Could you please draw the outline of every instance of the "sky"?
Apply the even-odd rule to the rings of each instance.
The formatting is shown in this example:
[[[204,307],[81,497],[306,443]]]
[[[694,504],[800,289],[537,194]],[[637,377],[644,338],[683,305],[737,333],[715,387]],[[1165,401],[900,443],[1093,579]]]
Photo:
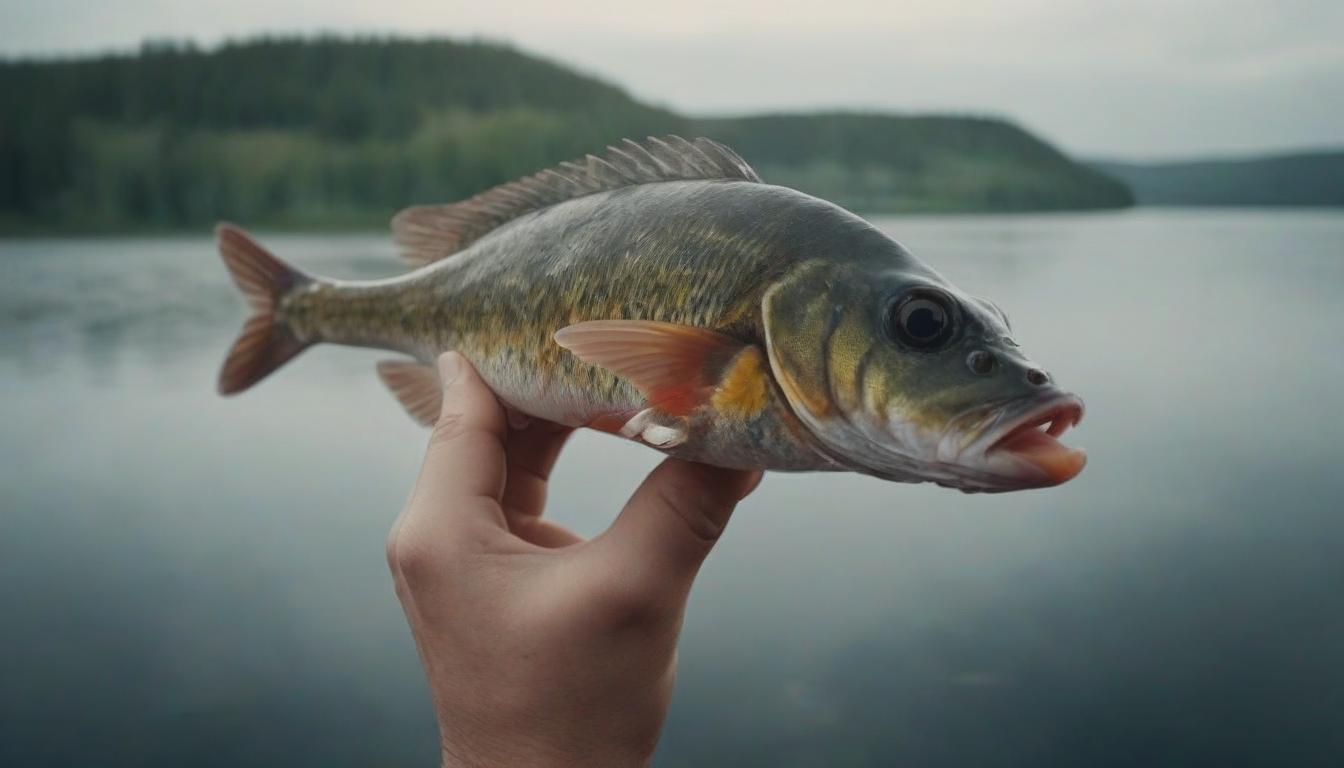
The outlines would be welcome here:
[[[1344,145],[1344,6],[1340,0],[931,0],[845,1],[799,4],[766,1],[680,0],[676,3],[399,0],[371,3],[361,0],[111,0],[0,0],[0,56],[50,55],[132,48],[144,39],[189,38],[205,45],[258,33],[362,32],[481,37],[503,41],[620,84],[638,97],[691,114],[714,115],[830,108],[1007,116],[1079,156],[1137,160],[1253,153],[1302,147]]]

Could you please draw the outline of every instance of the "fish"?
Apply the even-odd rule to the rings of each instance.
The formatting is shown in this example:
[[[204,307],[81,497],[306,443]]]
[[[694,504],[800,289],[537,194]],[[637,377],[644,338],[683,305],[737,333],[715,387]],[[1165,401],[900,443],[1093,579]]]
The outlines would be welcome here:
[[[851,471],[897,482],[930,482],[967,492],[1002,492],[1059,485],[1083,470],[1087,453],[1058,439],[1083,418],[1084,405],[1021,351],[1005,313],[991,301],[963,292],[873,224],[832,203],[783,186],[766,184],[738,153],[712,139],[669,136],[622,143],[453,203],[410,206],[393,217],[393,236],[411,270],[386,280],[348,281],[312,276],[276,257],[238,226],[223,222],[215,229],[220,256],[252,310],[219,373],[218,390],[226,396],[246,390],[309,347],[323,343],[385,349],[400,356],[377,364],[377,374],[410,415],[425,426],[436,422],[442,404],[435,358],[452,349],[469,359],[512,416],[613,433],[683,459],[731,468],[785,471]]]

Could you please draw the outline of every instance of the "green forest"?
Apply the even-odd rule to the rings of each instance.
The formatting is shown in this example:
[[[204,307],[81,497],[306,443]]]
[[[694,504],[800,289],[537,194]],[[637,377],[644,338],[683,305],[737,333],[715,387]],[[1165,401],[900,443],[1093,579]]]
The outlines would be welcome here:
[[[67,232],[197,228],[226,217],[253,225],[296,228],[379,226],[405,204],[453,200],[626,138],[670,133],[711,136],[736,148],[770,182],[792,186],[865,212],[912,211],[1006,211],[1114,207],[1132,204],[1128,188],[1099,171],[1085,167],[1013,124],[999,119],[839,113],[704,119],[687,117],[634,99],[615,86],[501,44],[443,39],[332,38],[264,38],[203,49],[184,43],[148,43],[136,52],[57,60],[0,60],[0,231]]]

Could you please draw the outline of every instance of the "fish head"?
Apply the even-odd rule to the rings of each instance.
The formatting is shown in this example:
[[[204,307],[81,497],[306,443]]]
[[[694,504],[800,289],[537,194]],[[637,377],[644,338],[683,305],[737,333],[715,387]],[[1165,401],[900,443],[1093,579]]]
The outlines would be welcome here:
[[[1083,418],[1083,400],[1058,388],[1049,374],[1025,355],[1012,335],[1006,315],[994,303],[968,295],[898,247],[897,258],[845,264],[823,258],[794,270],[767,289],[762,306],[771,371],[795,414],[816,439],[814,447],[836,464],[890,480],[935,483],[969,492],[999,492],[1057,485],[1076,477],[1086,462],[1085,451],[1064,445],[1058,438]]]

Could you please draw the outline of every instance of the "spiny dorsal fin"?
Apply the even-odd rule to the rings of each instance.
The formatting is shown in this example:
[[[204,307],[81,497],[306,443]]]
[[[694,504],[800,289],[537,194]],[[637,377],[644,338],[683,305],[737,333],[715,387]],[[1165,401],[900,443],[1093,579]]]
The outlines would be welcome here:
[[[617,146],[609,146],[604,157],[588,156],[491,189],[463,201],[450,204],[414,206],[399,212],[392,221],[393,236],[407,261],[418,267],[457,253],[498,226],[524,214],[574,198],[639,184],[684,180],[728,180],[760,182],[759,176],[740,156],[726,146],[704,137],[689,141],[675,135],[638,142],[627,139]]]

